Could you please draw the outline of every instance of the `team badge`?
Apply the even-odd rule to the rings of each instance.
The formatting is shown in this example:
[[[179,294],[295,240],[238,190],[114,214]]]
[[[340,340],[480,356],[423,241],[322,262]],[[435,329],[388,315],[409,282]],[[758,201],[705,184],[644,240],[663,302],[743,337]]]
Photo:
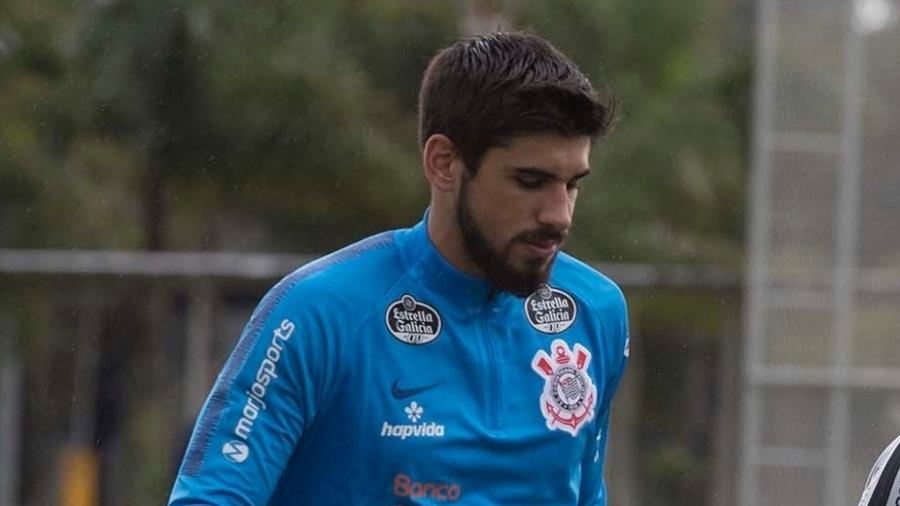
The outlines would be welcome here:
[[[529,322],[533,327],[541,332],[549,334],[555,334],[563,332],[574,323],[577,313],[577,307],[573,298],[561,290],[543,284],[525,300],[524,307],[525,313]]]
[[[562,339],[555,339],[551,345],[552,357],[543,350],[539,350],[532,360],[532,369],[546,380],[540,400],[540,408],[550,430],[563,430],[575,436],[582,426],[593,418],[597,393],[596,388],[587,372],[591,358],[590,352],[580,344],[576,343],[573,350]]]
[[[429,343],[437,338],[441,330],[441,319],[439,313],[431,306],[419,301],[407,294],[391,304],[388,308],[385,315],[385,323],[392,335],[399,340],[408,344],[421,345]]]

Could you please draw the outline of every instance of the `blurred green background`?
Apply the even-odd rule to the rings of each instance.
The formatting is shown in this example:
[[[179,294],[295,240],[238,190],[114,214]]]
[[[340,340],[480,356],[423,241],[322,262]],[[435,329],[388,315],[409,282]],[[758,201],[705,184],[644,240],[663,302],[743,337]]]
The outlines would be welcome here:
[[[743,255],[754,11],[747,0],[540,0],[530,1],[354,0],[330,1],[6,0],[0,4],[0,249],[180,251],[322,254],[376,231],[407,226],[419,219],[428,200],[416,140],[416,95],[422,71],[433,53],[462,36],[497,27],[530,29],[546,37],[575,60],[597,86],[619,97],[623,114],[613,134],[593,149],[594,172],[580,196],[569,251],[593,263],[679,264],[728,274],[721,283],[624,282],[630,303],[636,354],[613,429],[621,435],[609,458],[613,504],[719,505],[735,460],[720,440],[734,406],[728,395],[739,330],[740,289],[736,281]],[[167,498],[189,420],[199,406],[183,406],[191,300],[209,279],[44,274],[0,276],[0,316],[9,330],[0,333],[0,350],[22,362],[22,435],[17,468],[0,471],[16,477],[11,497],[23,504],[159,504]],[[212,291],[219,319],[209,349],[211,375],[217,371],[253,305],[272,280],[241,281],[224,278]],[[99,483],[96,492],[68,490],[73,482]],[[95,399],[80,411],[83,391]],[[88,469],[74,478],[65,470]]]
[[[729,0],[688,0],[676,3],[658,0],[485,2],[411,1],[317,1],[287,2],[119,0],[76,1],[34,0],[5,3],[0,14],[0,242],[4,247],[300,251],[322,253],[372,231],[407,225],[421,214],[427,198],[419,164],[415,122],[416,93],[423,68],[434,52],[464,34],[470,16],[500,14],[499,26],[531,29],[549,38],[574,59],[594,81],[620,98],[623,114],[614,135],[595,150],[596,177],[591,178],[578,208],[577,227],[570,249],[583,257],[628,261],[700,261],[739,265],[747,136],[752,12]]]

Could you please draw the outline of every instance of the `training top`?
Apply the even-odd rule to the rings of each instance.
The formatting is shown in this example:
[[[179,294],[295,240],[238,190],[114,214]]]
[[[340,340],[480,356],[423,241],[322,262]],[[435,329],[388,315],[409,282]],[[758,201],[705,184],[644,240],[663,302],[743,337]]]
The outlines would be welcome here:
[[[612,281],[567,254],[559,253],[547,283],[525,299],[493,288],[484,280],[464,274],[445,260],[428,237],[425,219],[413,228],[380,233],[304,266],[277,283],[256,308],[218,377],[198,418],[170,497],[169,505],[476,505],[607,505],[603,469],[611,400],[625,368],[629,346],[626,307],[622,292]]]

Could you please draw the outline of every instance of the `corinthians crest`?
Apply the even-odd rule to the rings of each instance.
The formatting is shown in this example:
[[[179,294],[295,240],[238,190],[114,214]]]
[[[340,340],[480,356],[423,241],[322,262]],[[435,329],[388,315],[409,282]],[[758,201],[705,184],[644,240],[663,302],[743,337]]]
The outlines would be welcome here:
[[[577,342],[572,350],[562,339],[555,339],[551,345],[552,357],[543,350],[539,350],[532,360],[532,369],[546,380],[540,400],[541,411],[547,422],[547,427],[552,430],[563,430],[575,436],[582,426],[593,418],[597,394],[596,388],[587,372],[591,357],[590,351]]]

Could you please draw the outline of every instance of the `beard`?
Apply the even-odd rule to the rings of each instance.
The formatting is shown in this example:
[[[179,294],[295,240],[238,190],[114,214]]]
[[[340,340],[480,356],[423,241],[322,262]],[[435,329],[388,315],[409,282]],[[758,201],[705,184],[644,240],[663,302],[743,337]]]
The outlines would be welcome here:
[[[517,267],[513,264],[511,256],[512,248],[518,243],[533,243],[549,239],[558,240],[561,244],[566,234],[551,227],[546,227],[518,234],[500,249],[493,247],[489,239],[477,222],[470,206],[468,191],[469,175],[465,174],[461,183],[460,193],[457,205],[457,223],[461,231],[465,249],[470,257],[483,273],[489,284],[495,289],[506,291],[520,297],[526,297],[535,291],[548,280],[551,268],[558,252],[549,259],[533,258],[525,259],[521,267]]]

